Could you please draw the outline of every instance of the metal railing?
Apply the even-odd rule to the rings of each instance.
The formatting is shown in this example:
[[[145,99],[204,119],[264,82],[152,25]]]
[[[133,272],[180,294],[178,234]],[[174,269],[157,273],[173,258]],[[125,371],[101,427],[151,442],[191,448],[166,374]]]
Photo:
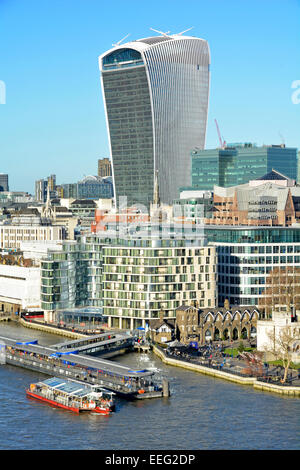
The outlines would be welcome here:
[[[90,384],[102,386],[110,389],[118,393],[118,392],[129,395],[138,393],[142,385],[146,392],[150,391],[160,390],[162,387],[158,384],[154,383],[144,384],[126,381],[121,377],[114,376],[104,372],[99,374],[97,371],[86,370],[79,366],[75,366],[71,363],[65,364],[61,361],[56,359],[46,359],[41,357],[29,356],[24,355],[17,352],[13,353],[6,351],[6,357],[9,363],[31,369],[40,371],[50,375],[58,375],[65,378],[80,380]]]
[[[206,359],[201,359],[201,356],[197,359],[181,356],[183,355],[172,354],[166,351],[162,350],[164,353],[166,357],[188,363],[204,367],[208,369],[216,370],[229,373],[233,375],[234,375],[246,378],[253,377],[251,376],[238,371],[233,370],[233,369],[223,365],[214,363],[214,360],[210,361]]]
[[[207,359],[202,356],[198,356],[197,359],[189,356],[185,353],[171,353],[165,349],[156,344],[155,343],[156,348],[157,348],[167,357],[178,360],[183,362],[201,366],[209,369],[216,370],[228,373],[237,376],[245,378],[256,378],[258,381],[280,385],[289,386],[294,386],[299,387],[300,383],[292,383],[300,378],[299,376],[288,377],[287,381],[283,384],[279,381],[282,379],[282,375],[268,375],[267,371],[261,376],[255,373],[251,374],[247,374],[240,371],[235,370],[231,367],[227,367],[226,365],[216,364],[214,360]],[[245,364],[245,368],[247,367]]]
[[[26,317],[22,316],[21,315],[22,320],[28,323],[32,324],[36,324],[36,325],[49,327],[54,329],[58,329],[64,331],[73,332],[89,336],[96,334],[93,332],[89,332],[82,330],[84,329],[79,329],[75,327],[69,327],[63,326],[59,324],[50,323],[43,321],[39,321],[32,319],[27,319]]]

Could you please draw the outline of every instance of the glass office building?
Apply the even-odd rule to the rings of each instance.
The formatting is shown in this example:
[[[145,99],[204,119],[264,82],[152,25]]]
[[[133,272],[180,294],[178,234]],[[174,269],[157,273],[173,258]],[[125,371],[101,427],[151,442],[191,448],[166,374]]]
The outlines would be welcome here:
[[[204,240],[186,239],[128,238],[113,238],[107,233],[102,236],[94,235],[82,235],[74,242],[63,242],[61,251],[50,251],[41,263],[41,293],[42,307],[46,312],[48,318],[53,318],[56,311],[79,307],[103,307],[103,314],[108,317],[108,325],[119,328],[128,328],[145,327],[148,320],[159,318],[159,313],[162,308],[166,317],[176,318],[176,308],[185,303],[190,304],[197,301],[200,307],[207,308],[216,306],[217,294],[217,283],[215,247],[207,247]]]
[[[63,193],[63,198],[89,199],[95,200],[96,199],[109,199],[113,198],[113,184],[110,178],[103,178],[96,176],[90,176],[86,177],[82,180],[77,183],[64,184],[62,185]]]
[[[0,173],[0,192],[4,191],[8,192],[9,190],[8,178],[8,174]]]
[[[215,247],[201,246],[200,242],[193,245],[183,240],[164,240],[160,243],[156,240],[149,239],[135,245],[131,243],[121,246],[118,240],[110,246],[103,246],[103,313],[109,317],[109,325],[121,328],[132,328],[145,325],[150,319],[158,319],[161,308],[164,312],[165,317],[176,318],[176,308],[184,303],[189,305],[197,301],[199,306],[203,308],[216,306],[217,295],[216,282]]]
[[[87,239],[84,235],[76,241],[64,241],[62,244],[62,250],[49,250],[48,255],[41,262],[41,307],[47,312],[53,313],[57,310],[88,306],[99,307],[102,305],[102,262],[101,245],[98,239]]]
[[[179,35],[165,35],[133,41],[113,48],[99,57],[103,93],[109,136],[116,203],[119,205],[119,197],[127,196],[127,205],[142,204],[148,208],[153,199],[155,174],[157,169],[161,202],[169,204],[179,196],[179,186],[190,185],[190,175],[191,169],[190,152],[193,147],[204,148],[206,131],[209,87],[209,77],[210,55],[208,43],[202,39]]]
[[[219,305],[223,305],[227,297],[231,305],[263,305],[262,297],[266,297],[265,291],[267,282],[267,278],[274,269],[281,268],[297,272],[300,265],[300,228],[286,227],[237,227],[205,226],[204,233],[209,243],[216,246],[218,261],[218,285]]]
[[[257,147],[250,144],[239,144],[226,147],[225,149],[195,150],[192,153],[192,189],[206,190],[213,189],[214,185],[224,187],[228,187],[246,183],[263,176],[274,169],[292,179],[297,180],[297,149],[280,146],[267,146]]]

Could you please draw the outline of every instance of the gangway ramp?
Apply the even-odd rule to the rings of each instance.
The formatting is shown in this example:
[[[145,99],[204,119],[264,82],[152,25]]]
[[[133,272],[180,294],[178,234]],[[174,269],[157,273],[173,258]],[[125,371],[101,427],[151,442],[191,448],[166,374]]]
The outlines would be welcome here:
[[[72,350],[79,354],[100,355],[110,355],[113,353],[134,348],[134,337],[130,335],[123,333],[110,333],[106,332],[98,335],[94,335],[90,337],[78,339],[62,343],[55,344],[52,347],[61,352],[68,351]]]
[[[0,335],[0,343],[5,344],[5,349],[6,363],[32,370],[52,376],[74,379],[92,384],[98,384],[126,398],[147,398],[163,396],[162,387],[154,377],[154,372],[146,369],[142,370],[134,370],[127,366],[98,357],[80,354],[76,351],[70,350],[60,351],[52,347],[39,345],[37,341],[20,341],[6,337]]]

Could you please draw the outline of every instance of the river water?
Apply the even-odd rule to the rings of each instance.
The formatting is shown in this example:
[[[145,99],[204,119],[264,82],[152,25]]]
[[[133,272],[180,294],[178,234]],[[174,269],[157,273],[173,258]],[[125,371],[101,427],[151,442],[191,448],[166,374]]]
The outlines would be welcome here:
[[[0,401],[1,405],[0,420],[0,449],[21,450],[201,450],[229,449],[234,450],[276,450],[299,449],[300,435],[299,417],[300,413],[300,399],[253,390],[251,386],[242,386],[175,367],[166,366],[154,354],[129,353],[114,359],[133,368],[149,368],[157,370],[160,376],[168,378],[172,397],[130,402],[117,398],[117,411],[110,416],[88,414],[76,415],[26,398],[25,390],[31,382],[46,379],[45,375],[8,365],[0,365]],[[68,339],[27,329],[16,324],[2,324],[0,326],[0,335],[23,339],[37,339],[40,345],[51,345]]]

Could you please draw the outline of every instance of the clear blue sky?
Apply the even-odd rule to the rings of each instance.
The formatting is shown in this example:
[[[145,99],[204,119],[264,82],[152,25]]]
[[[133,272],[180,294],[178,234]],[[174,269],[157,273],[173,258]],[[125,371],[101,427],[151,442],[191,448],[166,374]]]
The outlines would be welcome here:
[[[0,80],[6,83],[6,105],[0,104],[0,172],[9,173],[11,190],[23,190],[33,193],[35,180],[55,172],[59,184],[77,181],[85,175],[97,173],[97,159],[109,155],[108,142],[97,57],[129,32],[132,40],[152,35],[150,27],[164,31],[179,32],[193,26],[193,30],[187,33],[208,40],[211,51],[211,86],[206,148],[218,147],[218,139],[214,119],[217,118],[224,139],[228,142],[254,142],[260,144],[281,143],[280,132],[284,137],[286,145],[300,148],[300,106],[292,103],[292,82],[300,79],[300,1],[296,0],[156,0],[146,2],[141,0],[0,0]]]

